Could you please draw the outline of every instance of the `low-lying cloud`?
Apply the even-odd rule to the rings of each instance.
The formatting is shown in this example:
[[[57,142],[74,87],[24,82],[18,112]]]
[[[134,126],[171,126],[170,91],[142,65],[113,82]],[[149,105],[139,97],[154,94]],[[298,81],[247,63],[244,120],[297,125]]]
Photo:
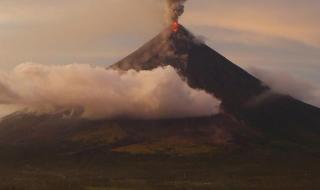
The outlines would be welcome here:
[[[100,118],[128,117],[146,119],[177,118],[214,115],[219,112],[220,101],[203,91],[192,89],[181,79],[173,68],[169,66],[155,69],[151,71],[141,71],[139,72],[132,70],[123,73],[115,70],[108,70],[102,67],[94,67],[86,64],[54,65],[51,66],[31,63],[26,63],[17,66],[12,72],[0,73],[0,105],[12,105],[26,108],[33,111],[40,112],[48,112],[66,109],[79,109],[83,110],[82,117],[95,119]]]
[[[269,70],[271,69],[265,69],[254,67],[250,67],[249,70],[250,72],[261,80],[267,85],[272,88],[273,91],[291,96],[307,103],[320,107],[320,86],[310,81],[305,80],[301,77],[295,76],[286,72],[279,71],[275,69]]]

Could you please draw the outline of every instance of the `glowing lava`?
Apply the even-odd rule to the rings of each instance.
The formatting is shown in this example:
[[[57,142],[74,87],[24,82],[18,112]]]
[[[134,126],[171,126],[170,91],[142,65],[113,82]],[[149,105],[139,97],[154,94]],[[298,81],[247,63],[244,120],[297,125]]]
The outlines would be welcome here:
[[[174,32],[178,32],[179,28],[179,23],[176,21],[174,21],[172,25],[172,31]]]

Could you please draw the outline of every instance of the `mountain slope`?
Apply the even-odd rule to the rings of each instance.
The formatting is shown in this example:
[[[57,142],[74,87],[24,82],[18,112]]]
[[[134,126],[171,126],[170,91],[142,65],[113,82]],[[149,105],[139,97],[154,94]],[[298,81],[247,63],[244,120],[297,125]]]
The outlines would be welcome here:
[[[210,117],[157,120],[139,120],[125,119],[103,120],[95,121],[76,118],[62,118],[64,113],[59,113],[50,115],[46,114],[39,115],[24,112],[14,114],[4,118],[0,125],[0,146],[24,147],[25,150],[35,149],[43,147],[49,148],[59,152],[71,152],[74,154],[86,153],[90,150],[98,151],[123,153],[125,152],[137,154],[143,153],[152,154],[160,153],[167,154],[176,154],[183,155],[209,153],[220,147],[231,147],[235,145],[246,145],[256,139],[260,136],[259,132],[244,126],[243,124],[226,115],[222,114]]]

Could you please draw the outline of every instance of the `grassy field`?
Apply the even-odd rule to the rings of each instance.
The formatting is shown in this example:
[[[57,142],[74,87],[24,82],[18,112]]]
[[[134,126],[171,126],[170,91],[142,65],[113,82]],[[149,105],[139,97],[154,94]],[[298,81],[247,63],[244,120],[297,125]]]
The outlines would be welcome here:
[[[286,151],[279,149],[256,149],[254,150],[239,150],[227,153],[223,153],[208,155],[199,155],[178,157],[174,156],[154,155],[150,156],[107,153],[88,152],[84,154],[70,155],[57,154],[51,155],[43,151],[30,155],[25,153],[13,154],[11,151],[12,157],[2,151],[1,155],[0,190],[154,190],[232,190],[248,190],[252,189],[267,190],[305,190],[320,189],[320,161],[319,156],[302,152]]]

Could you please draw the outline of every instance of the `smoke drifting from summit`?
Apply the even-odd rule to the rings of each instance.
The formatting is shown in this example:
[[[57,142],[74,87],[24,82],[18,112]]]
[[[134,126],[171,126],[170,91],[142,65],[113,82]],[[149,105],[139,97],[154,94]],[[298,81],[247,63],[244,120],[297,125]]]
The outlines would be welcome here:
[[[167,12],[168,22],[170,23],[178,21],[179,17],[184,13],[184,3],[188,0],[167,0]]]
[[[214,115],[219,112],[220,101],[203,91],[192,89],[183,81],[172,67],[157,68],[151,71],[142,71],[138,72],[132,70],[124,73],[114,70],[107,70],[102,67],[95,67],[84,64],[60,65],[50,66],[31,63],[18,65],[11,73],[0,73],[0,105],[9,105],[27,108],[29,110],[41,113],[49,113],[56,112],[60,110],[83,110],[82,117],[93,119],[123,117],[143,119],[178,118]]]

